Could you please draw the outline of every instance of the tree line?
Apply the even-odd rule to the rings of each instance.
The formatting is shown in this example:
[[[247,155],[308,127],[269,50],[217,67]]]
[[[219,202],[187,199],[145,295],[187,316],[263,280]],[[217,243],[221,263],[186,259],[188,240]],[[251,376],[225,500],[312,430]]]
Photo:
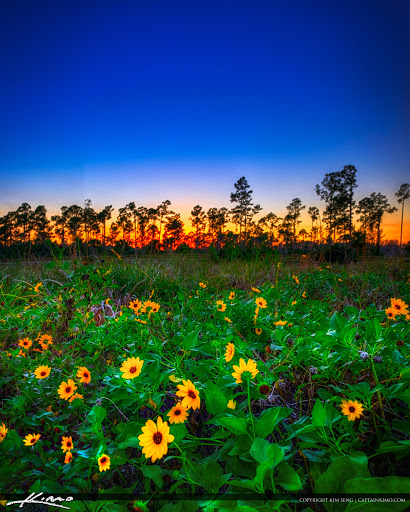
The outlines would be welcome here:
[[[45,244],[46,240],[57,240],[60,245],[64,246],[79,240],[90,246],[125,245],[136,250],[144,248],[173,250],[183,245],[200,249],[211,245],[221,248],[226,243],[235,243],[245,246],[260,244],[273,248],[278,245],[294,247],[301,242],[309,242],[312,247],[316,244],[348,243],[373,244],[378,252],[383,233],[382,222],[384,215],[393,213],[397,208],[389,204],[387,197],[381,193],[374,192],[356,202],[354,192],[357,187],[357,169],[349,164],[340,171],[327,173],[321,183],[315,186],[316,193],[325,205],[322,214],[317,206],[310,206],[307,211],[310,218],[310,230],[299,229],[301,213],[306,207],[298,197],[294,198],[286,208],[287,214],[281,218],[271,211],[256,221],[255,217],[262,211],[262,206],[253,203],[252,191],[245,177],[241,177],[234,185],[234,191],[229,195],[232,208],[214,207],[206,211],[199,205],[194,206],[189,217],[191,231],[187,234],[181,215],[171,210],[171,201],[165,200],[155,208],[148,208],[131,202],[119,209],[117,217],[108,225],[114,209],[112,205],[107,205],[100,211],[95,210],[90,199],[85,200],[84,206],[62,206],[59,214],[48,219],[46,207],[41,205],[32,210],[30,204],[24,203],[15,211],[9,212],[0,219],[0,246],[7,246],[20,243]],[[401,185],[396,195],[402,211],[401,219],[400,246],[402,245],[402,232],[405,200],[410,197],[410,185],[406,183]],[[357,214],[358,226],[353,218]],[[228,229],[230,224],[235,230]]]

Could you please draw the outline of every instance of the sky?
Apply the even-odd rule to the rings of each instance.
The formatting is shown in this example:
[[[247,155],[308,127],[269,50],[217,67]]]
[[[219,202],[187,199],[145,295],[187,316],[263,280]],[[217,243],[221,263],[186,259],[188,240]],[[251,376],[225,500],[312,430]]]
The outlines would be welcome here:
[[[410,182],[410,2],[403,0],[392,2],[373,0],[333,2],[319,0],[185,1],[136,0],[96,1],[3,0],[0,4],[0,105],[0,216],[28,201],[33,208],[44,203],[50,215],[57,213],[62,205],[82,204],[89,197],[97,210],[111,203],[116,210],[133,200],[137,206],[155,207],[167,198],[189,227],[188,218],[193,207],[231,207],[230,196],[236,181],[244,175],[253,190],[253,200],[264,208],[259,217],[271,211],[282,217],[293,197],[299,197],[306,206],[303,216],[308,228],[308,206],[325,207],[313,189],[328,172],[338,171],[348,164],[358,168],[356,200],[378,191],[386,194],[392,205],[398,206],[394,194],[402,183]],[[400,212],[385,216],[384,228],[387,238],[399,238]],[[410,239],[410,201],[406,202],[404,240]]]

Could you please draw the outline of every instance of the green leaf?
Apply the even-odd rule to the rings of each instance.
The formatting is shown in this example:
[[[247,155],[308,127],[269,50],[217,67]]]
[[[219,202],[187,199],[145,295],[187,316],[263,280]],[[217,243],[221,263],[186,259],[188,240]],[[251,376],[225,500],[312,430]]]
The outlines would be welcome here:
[[[350,479],[345,482],[345,491],[348,495],[353,493],[360,494],[362,493],[380,495],[384,493],[394,494],[397,499],[401,493],[410,493],[410,478],[406,477],[388,476],[387,477],[361,478]],[[401,502],[389,502],[385,503],[381,502],[376,503],[370,502],[358,502],[350,503],[345,512],[372,512],[377,509],[377,512],[400,512],[408,509],[408,500]]]
[[[95,433],[101,428],[101,425],[103,421],[107,415],[107,413],[106,409],[100,406],[96,405],[95,405],[88,414],[87,418],[90,424],[91,423],[92,428]]]
[[[335,312],[331,318],[330,323],[330,328],[334,330],[338,333],[342,333],[341,332],[347,323],[347,321],[345,317],[338,312],[336,310]]]
[[[255,426],[255,432],[258,437],[265,438],[272,433],[275,428],[282,420],[290,415],[292,411],[288,408],[282,407],[272,407],[262,414]]]
[[[109,504],[104,505],[102,509],[107,512],[128,512],[129,509],[126,507],[122,505],[113,503],[109,503]]]
[[[284,462],[279,465],[278,470],[279,471],[277,476],[275,479],[275,484],[277,483],[283,487],[287,491],[295,491],[302,490],[303,487],[298,474],[288,463]]]
[[[216,423],[226,428],[236,435],[241,434],[247,434],[247,426],[245,418],[224,417],[217,419]]]
[[[224,393],[220,389],[220,388],[211,381],[209,381],[206,388],[205,392],[206,402],[206,407],[209,412],[214,415],[219,415],[226,411],[227,405],[227,400]]]
[[[327,416],[326,411],[321,402],[319,399],[317,399],[313,408],[312,413],[312,424],[315,426],[320,427],[324,427],[326,420]]]
[[[178,444],[181,441],[187,436],[188,432],[186,426],[183,424],[175,424],[170,427],[170,434],[174,436],[174,442]]]
[[[124,449],[128,447],[133,447],[140,448],[140,440],[136,437],[131,435],[125,439],[126,440],[118,444],[118,448],[120,449]]]
[[[162,469],[161,467],[157,465],[153,465],[149,466],[148,465],[144,465],[140,468],[144,476],[154,481],[157,486],[161,489],[162,489],[163,481]]]

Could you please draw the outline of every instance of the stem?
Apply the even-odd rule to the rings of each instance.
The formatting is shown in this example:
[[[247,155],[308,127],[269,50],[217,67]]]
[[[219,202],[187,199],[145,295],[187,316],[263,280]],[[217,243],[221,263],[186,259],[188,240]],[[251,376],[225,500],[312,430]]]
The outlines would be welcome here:
[[[251,420],[252,426],[253,435],[253,439],[255,439],[255,432],[253,415],[251,410],[250,391],[250,383],[248,379],[247,382],[247,386],[248,404],[249,412]]]

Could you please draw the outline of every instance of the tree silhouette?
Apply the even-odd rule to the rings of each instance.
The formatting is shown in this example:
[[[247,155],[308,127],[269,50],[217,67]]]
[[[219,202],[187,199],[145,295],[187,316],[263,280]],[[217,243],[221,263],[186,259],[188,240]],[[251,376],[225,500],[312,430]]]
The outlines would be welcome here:
[[[50,222],[47,218],[47,211],[44,205],[39,205],[41,206],[37,206],[32,215],[32,226],[35,233],[35,241],[38,241],[44,244],[46,239],[50,238],[52,231],[50,226]]]
[[[247,225],[258,212],[262,209],[258,203],[253,208],[252,197],[253,190],[248,190],[250,187],[245,177],[241,177],[234,185],[236,191],[230,195],[230,201],[234,203],[239,203],[234,207],[232,208],[231,212],[233,216],[233,220],[239,224],[240,232],[240,237],[242,232],[242,226],[244,226],[244,239],[246,242],[247,229]]]
[[[100,224],[102,224],[103,230],[103,235],[102,233],[103,241],[102,239],[103,246],[105,246],[106,240],[106,221],[110,219],[111,219],[111,213],[112,213],[114,209],[111,204],[107,206],[105,206],[103,210],[97,214],[97,219]]]
[[[359,208],[362,207],[362,215],[366,215],[366,223],[370,230],[376,229],[376,251],[377,255],[379,252],[381,236],[381,225],[383,216],[386,212],[390,214],[397,210],[397,208],[393,207],[389,204],[386,196],[380,193],[373,192],[370,196],[359,201]]]
[[[204,232],[206,225],[206,214],[200,205],[196,205],[191,212],[191,216],[189,218],[192,226],[195,230],[195,245],[197,249],[200,242],[200,235]]]
[[[327,205],[323,215],[323,218],[328,227],[329,238],[335,239],[335,233],[337,214],[336,196],[340,190],[341,184],[341,179],[340,172],[325,173],[325,177],[322,181],[322,187],[316,184],[315,190],[318,196],[327,203]]]
[[[174,215],[173,211],[169,210],[169,206],[171,205],[171,201],[167,200],[164,200],[157,208],[157,217],[159,221],[159,243],[161,243],[162,225],[169,215],[170,216]]]
[[[320,217],[320,213],[318,208],[316,207],[309,207],[308,211],[308,215],[310,216],[312,221],[311,234],[311,242],[313,242],[314,228],[314,224]]]
[[[294,198],[288,206],[286,207],[289,213],[285,217],[286,224],[289,224],[293,233],[293,242],[296,243],[297,241],[297,235],[296,233],[297,225],[301,223],[299,219],[301,215],[301,210],[305,209],[305,207],[300,199],[301,198]]]
[[[395,194],[398,199],[398,203],[403,205],[402,206],[401,224],[400,235],[400,250],[401,252],[402,244],[402,234],[403,226],[404,206],[404,201],[410,197],[410,184],[405,183],[400,186],[399,190]]]

